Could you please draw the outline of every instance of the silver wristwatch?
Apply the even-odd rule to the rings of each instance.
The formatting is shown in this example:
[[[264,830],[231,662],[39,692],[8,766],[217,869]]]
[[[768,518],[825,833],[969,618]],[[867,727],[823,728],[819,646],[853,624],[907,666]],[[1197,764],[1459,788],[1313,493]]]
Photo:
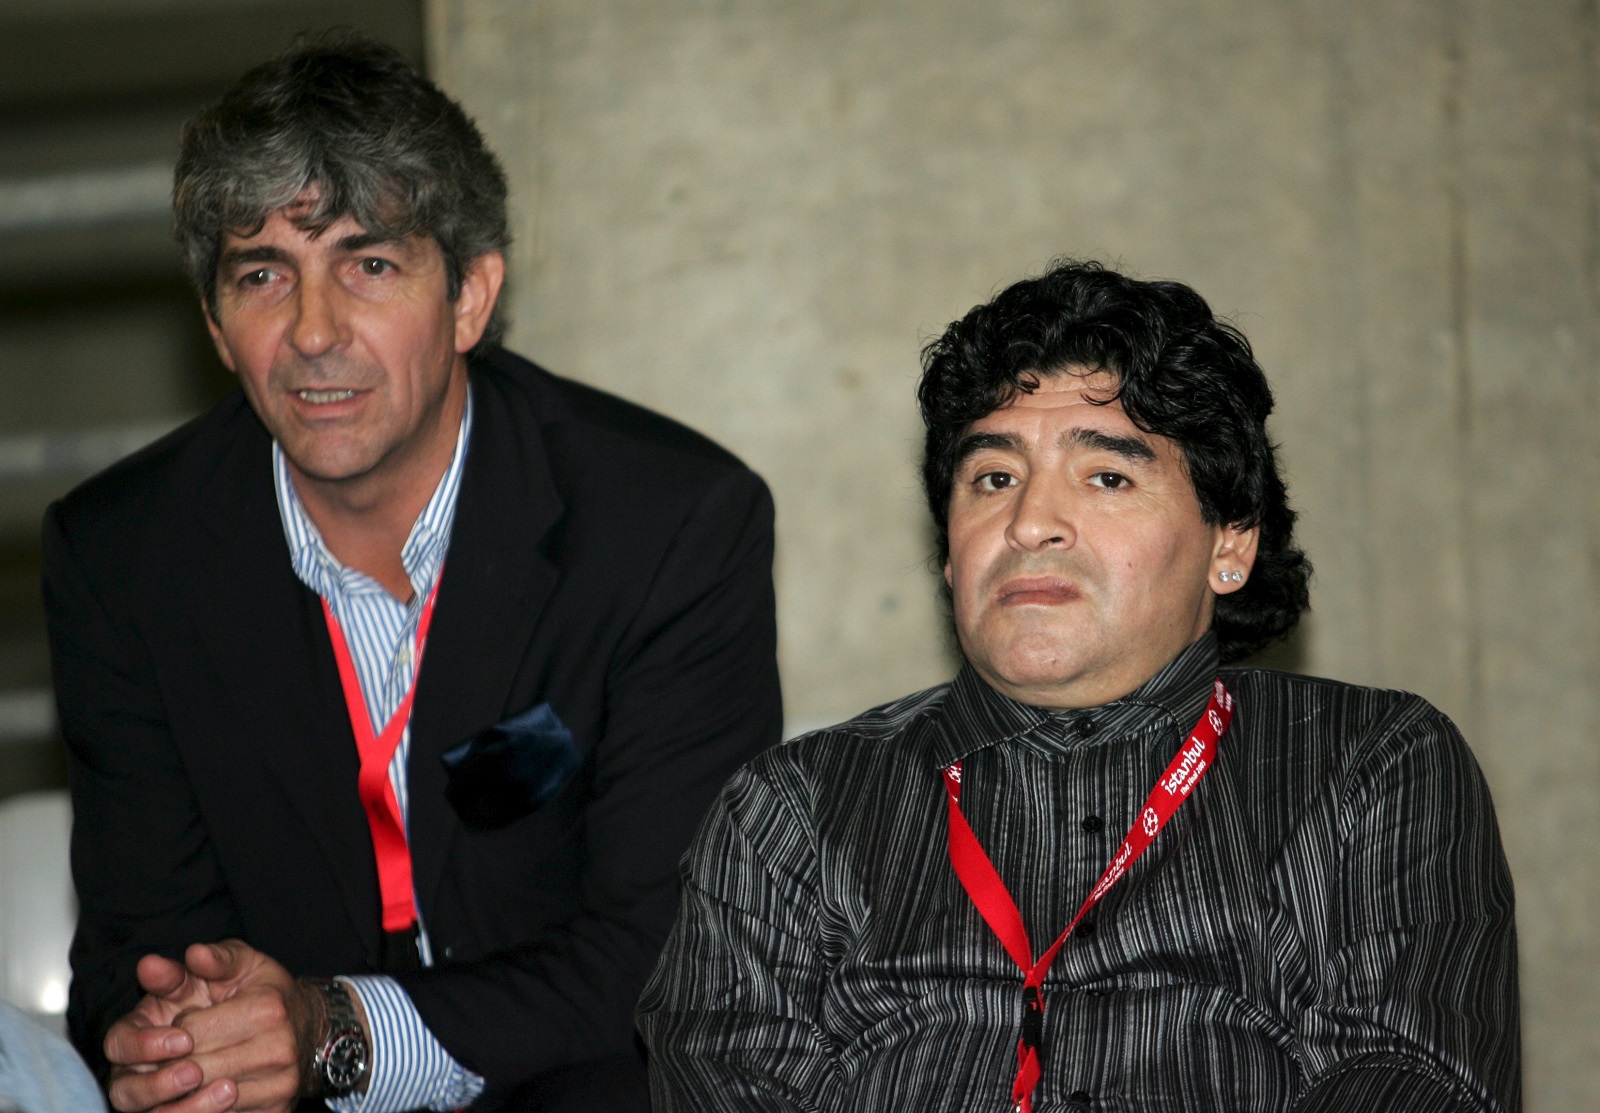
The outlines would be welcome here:
[[[313,1054],[312,1071],[320,1083],[322,1096],[334,1098],[344,1097],[355,1091],[369,1069],[371,1062],[371,1047],[358,1017],[348,986],[338,981],[317,978],[308,980],[322,993],[329,1022],[325,1038]]]

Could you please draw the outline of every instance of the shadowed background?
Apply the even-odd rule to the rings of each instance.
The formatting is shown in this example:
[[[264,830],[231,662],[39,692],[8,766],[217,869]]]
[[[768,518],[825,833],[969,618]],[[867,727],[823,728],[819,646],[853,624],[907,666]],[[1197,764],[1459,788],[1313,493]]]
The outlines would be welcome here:
[[[1493,788],[1520,901],[1527,1108],[1534,1113],[1593,1107],[1600,1085],[1600,622],[1600,4],[1506,0],[1362,0],[1344,5],[1012,0],[777,3],[772,0],[476,0],[318,5],[65,0],[37,7],[33,27],[68,27],[62,6],[94,19],[215,25],[209,50],[170,50],[165,66],[208,70],[146,112],[146,146],[129,148],[123,124],[65,170],[42,155],[68,126],[85,129],[97,68],[68,54],[47,61],[86,86],[46,104],[19,94],[27,78],[0,78],[0,295],[0,447],[5,619],[0,652],[15,722],[49,731],[30,546],[40,501],[72,468],[198,406],[223,384],[155,219],[75,225],[80,241],[7,222],[5,199],[55,173],[137,169],[169,158],[193,91],[279,49],[296,26],[355,21],[415,53],[476,118],[506,163],[513,189],[512,346],[556,370],[653,405],[722,440],[769,479],[778,502],[781,655],[791,730],[829,722],[946,677],[952,669],[915,476],[917,349],[955,316],[1061,252],[1101,258],[1143,276],[1186,280],[1249,334],[1280,398],[1274,425],[1316,573],[1313,616],[1271,664],[1423,693],[1462,725]],[[0,794],[59,776],[54,750],[42,742],[0,748]],[[129,270],[105,244],[140,239],[144,268]],[[60,465],[24,473],[27,446]],[[101,298],[92,322],[72,284]]]

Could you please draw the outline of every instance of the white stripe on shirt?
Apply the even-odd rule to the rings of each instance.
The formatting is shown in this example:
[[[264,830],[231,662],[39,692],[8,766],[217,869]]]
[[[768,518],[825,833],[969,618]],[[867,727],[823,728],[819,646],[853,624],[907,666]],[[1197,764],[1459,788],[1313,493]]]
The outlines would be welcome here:
[[[441,572],[448,547],[472,424],[473,404],[469,390],[452,460],[401,549],[401,561],[413,591],[410,602],[397,601],[373,577],[341,564],[330,552],[297,493],[281,446],[274,440],[272,452],[273,477],[280,515],[296,576],[327,602],[345,635],[374,732],[380,732],[399,705],[415,676],[414,643],[421,611]],[[362,999],[373,1040],[373,1059],[368,1092],[329,1102],[338,1113],[396,1113],[421,1108],[449,1110],[466,1106],[482,1092],[484,1080],[455,1061],[427,1028],[404,989],[385,975],[346,978]],[[407,768],[410,738],[408,723],[388,769],[404,823],[408,826],[409,802]],[[418,943],[423,965],[433,965],[429,939],[418,904]]]

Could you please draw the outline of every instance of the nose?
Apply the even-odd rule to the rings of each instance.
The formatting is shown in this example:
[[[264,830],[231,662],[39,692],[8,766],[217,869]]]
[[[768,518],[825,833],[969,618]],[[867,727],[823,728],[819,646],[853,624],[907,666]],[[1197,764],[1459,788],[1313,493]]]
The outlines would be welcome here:
[[[1070,477],[1035,472],[1025,483],[1012,505],[1012,515],[1007,527],[1007,539],[1013,547],[1023,551],[1037,551],[1055,548],[1070,548],[1076,541],[1077,497]]]
[[[298,353],[307,358],[321,356],[343,345],[347,338],[339,291],[336,284],[321,276],[308,275],[299,282],[295,295],[294,318],[289,333],[289,341]]]

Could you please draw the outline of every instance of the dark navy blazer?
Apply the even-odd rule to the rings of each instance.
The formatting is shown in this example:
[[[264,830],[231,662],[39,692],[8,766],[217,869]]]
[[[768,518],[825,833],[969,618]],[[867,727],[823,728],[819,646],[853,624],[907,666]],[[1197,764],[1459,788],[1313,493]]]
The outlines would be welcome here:
[[[707,439],[657,415],[496,351],[471,367],[475,422],[435,616],[415,698],[408,774],[415,885],[438,965],[400,978],[429,1027],[453,1057],[489,1082],[481,1109],[648,1108],[631,1014],[678,906],[677,862],[709,802],[733,769],[779,736],[770,497],[758,477]],[[147,951],[177,956],[187,943],[239,936],[301,975],[359,973],[379,968],[380,910],[370,837],[356,791],[358,760],[318,599],[294,575],[272,491],[269,436],[237,390],[205,415],[80,487],[49,510],[44,524],[45,592],[62,725],[72,754],[75,877],[81,905],[68,1021],[76,1044],[95,1063],[105,1028],[137,1002],[134,963]],[[532,812],[496,829],[464,823],[448,797],[443,755],[484,729],[547,701],[574,737],[580,764],[563,789]]]

